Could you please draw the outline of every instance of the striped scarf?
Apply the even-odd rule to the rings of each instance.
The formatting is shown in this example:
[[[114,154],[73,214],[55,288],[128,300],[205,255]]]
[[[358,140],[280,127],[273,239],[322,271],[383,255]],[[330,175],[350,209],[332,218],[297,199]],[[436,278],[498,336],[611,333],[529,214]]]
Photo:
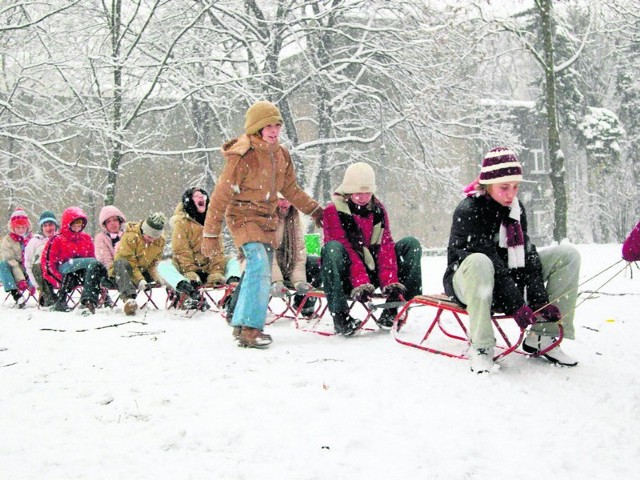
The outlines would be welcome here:
[[[524,236],[520,221],[521,217],[521,208],[517,197],[511,205],[509,216],[501,223],[499,234],[499,247],[507,249],[508,257],[508,266],[510,269],[521,268],[525,266],[525,259]]]
[[[384,213],[378,202],[373,197],[371,202],[373,215],[373,229],[370,241],[366,246],[362,231],[358,228],[349,204],[342,195],[334,194],[332,200],[337,209],[340,220],[350,244],[354,250],[358,253],[369,271],[375,271],[376,267],[374,256],[381,244],[384,227]]]

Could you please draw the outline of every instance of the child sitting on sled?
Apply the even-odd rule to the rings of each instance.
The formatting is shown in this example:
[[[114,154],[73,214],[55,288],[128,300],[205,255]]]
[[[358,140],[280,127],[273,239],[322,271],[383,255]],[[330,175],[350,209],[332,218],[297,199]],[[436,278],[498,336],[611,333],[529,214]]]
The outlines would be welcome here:
[[[454,212],[448,246],[448,265],[443,280],[446,294],[466,306],[470,320],[470,344],[469,355],[472,371],[479,373],[492,372],[495,341],[491,319],[492,311],[498,311],[513,316],[521,328],[531,327],[522,348],[530,354],[549,348],[559,333],[557,322],[562,319],[564,338],[575,339],[573,322],[580,266],[580,255],[574,247],[567,245],[549,247],[538,252],[527,236],[527,217],[524,207],[517,197],[522,175],[522,167],[513,151],[504,147],[497,147],[487,153],[483,160],[479,178],[465,189],[467,196],[459,204]],[[556,346],[544,355],[549,361],[566,366],[573,366],[578,363]]]
[[[95,248],[91,236],[84,231],[87,224],[87,216],[80,207],[69,207],[62,214],[60,232],[49,239],[45,246],[41,260],[41,266],[44,279],[50,283],[54,288],[58,289],[58,299],[51,308],[55,311],[68,311],[68,297],[79,283],[84,286],[80,300],[81,308],[86,312],[91,314],[95,313],[102,281],[106,275],[106,268],[95,257]]]
[[[359,162],[349,166],[345,171],[343,180],[324,211],[323,226],[325,244],[321,254],[322,281],[329,308],[333,318],[335,333],[347,336],[353,335],[362,323],[350,316],[348,298],[362,302],[368,302],[378,286],[389,302],[397,302],[402,296],[407,300],[421,293],[422,286],[421,263],[421,246],[416,238],[406,237],[395,243],[392,237],[386,208],[376,195],[375,171],[368,163]],[[384,310],[377,321],[378,325],[385,328],[390,328],[397,313],[397,308],[389,308]]]
[[[23,293],[27,292],[35,296],[36,292],[35,286],[29,283],[27,279],[27,275],[24,264],[24,254],[25,248],[32,236],[31,231],[31,223],[24,209],[18,207],[12,213],[8,222],[9,234],[4,237],[1,244],[0,279],[4,287],[5,292],[9,292],[19,306],[24,306],[21,302],[26,301],[27,296],[22,300]]]

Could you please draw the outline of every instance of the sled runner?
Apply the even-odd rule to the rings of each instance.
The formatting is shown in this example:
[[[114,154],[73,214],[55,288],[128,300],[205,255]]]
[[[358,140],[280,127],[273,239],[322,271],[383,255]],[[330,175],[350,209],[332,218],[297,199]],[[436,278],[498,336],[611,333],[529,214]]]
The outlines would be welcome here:
[[[335,335],[333,327],[333,320],[328,310],[328,305],[325,294],[322,290],[312,290],[307,292],[296,310],[296,314],[294,320],[296,329],[325,336],[331,336]],[[376,310],[382,310],[388,308],[398,308],[405,304],[405,301],[398,302],[384,303],[387,298],[380,294],[375,294],[370,302],[362,302],[354,300],[349,300],[349,313],[355,318],[362,321],[357,331],[370,331],[389,330],[378,325],[377,322],[382,312],[376,314]],[[316,302],[313,314],[304,317],[301,313],[307,303],[311,298],[315,298]],[[402,319],[406,318],[406,314],[401,309],[396,317]],[[376,323],[375,328],[366,326],[371,319]]]
[[[432,353],[444,355],[452,358],[467,359],[466,347],[469,343],[468,324],[468,313],[465,308],[445,295],[435,294],[417,296],[407,302],[399,311],[396,317],[392,331],[394,338],[398,343]],[[512,316],[497,313],[491,316],[497,342],[495,361],[514,352],[524,355],[535,356],[542,356],[560,344],[563,338],[563,328],[559,323],[559,334],[554,342],[546,348],[533,354],[526,353],[519,348],[527,330],[520,328],[514,321],[511,325],[508,320],[513,320]],[[435,308],[435,314],[432,320],[426,322],[426,333],[411,338],[407,334],[399,335],[399,331],[408,319],[410,310],[415,311],[416,307],[425,307]],[[456,340],[457,342],[442,341],[448,339]],[[422,327],[416,331],[424,331]],[[460,342],[464,342],[461,349]],[[414,327],[414,321],[410,327]]]
[[[34,296],[27,290],[23,291],[25,292],[21,292],[20,297],[17,298],[17,300],[12,297],[12,293],[8,292],[3,302],[5,305],[10,299],[13,303],[12,306],[19,309],[24,308],[31,298],[36,302],[36,305],[38,305],[38,298]]]

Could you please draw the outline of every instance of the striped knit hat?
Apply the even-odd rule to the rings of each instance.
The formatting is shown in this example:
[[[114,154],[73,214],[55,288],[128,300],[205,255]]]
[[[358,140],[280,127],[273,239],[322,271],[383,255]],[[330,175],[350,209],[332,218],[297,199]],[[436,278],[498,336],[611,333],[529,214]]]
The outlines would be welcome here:
[[[516,156],[515,152],[505,147],[496,147],[489,151],[484,157],[478,183],[482,185],[511,182],[518,182],[522,181],[522,167]]]
[[[17,207],[12,213],[10,217],[10,224],[11,230],[17,226],[25,226],[29,227],[31,225],[28,217],[25,211],[22,207]]]
[[[147,218],[142,224],[141,229],[142,229],[142,233],[156,239],[160,238],[162,234],[166,220],[166,216],[161,212],[151,213]]]

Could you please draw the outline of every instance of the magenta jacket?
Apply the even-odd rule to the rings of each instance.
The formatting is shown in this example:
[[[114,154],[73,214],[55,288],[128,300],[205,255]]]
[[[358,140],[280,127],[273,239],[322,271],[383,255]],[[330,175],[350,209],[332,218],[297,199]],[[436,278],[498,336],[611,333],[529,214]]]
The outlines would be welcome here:
[[[625,241],[622,248],[622,255],[624,260],[631,262],[640,260],[640,221],[631,232]]]
[[[374,196],[374,201],[382,208],[384,215],[384,227],[378,253],[374,257],[376,261],[376,268],[377,282],[370,278],[362,258],[354,249],[350,243],[334,203],[329,203],[324,211],[323,222],[324,243],[331,241],[339,241],[345,248],[351,261],[350,272],[350,280],[353,287],[368,283],[378,284],[382,288],[389,284],[398,282],[397,273],[397,261],[395,251],[395,244],[391,234],[387,212],[382,203]],[[373,229],[373,212],[365,217],[354,215],[354,220],[362,233],[368,248]]]
[[[54,288],[60,288],[62,282],[63,276],[59,269],[60,265],[69,260],[75,258],[95,258],[94,244],[91,236],[83,231],[77,232],[70,231],[70,224],[77,219],[83,219],[86,225],[87,215],[78,207],[70,207],[63,212],[61,220],[61,228],[59,233],[50,238],[45,246],[43,254],[41,258],[41,264],[43,276]]]

